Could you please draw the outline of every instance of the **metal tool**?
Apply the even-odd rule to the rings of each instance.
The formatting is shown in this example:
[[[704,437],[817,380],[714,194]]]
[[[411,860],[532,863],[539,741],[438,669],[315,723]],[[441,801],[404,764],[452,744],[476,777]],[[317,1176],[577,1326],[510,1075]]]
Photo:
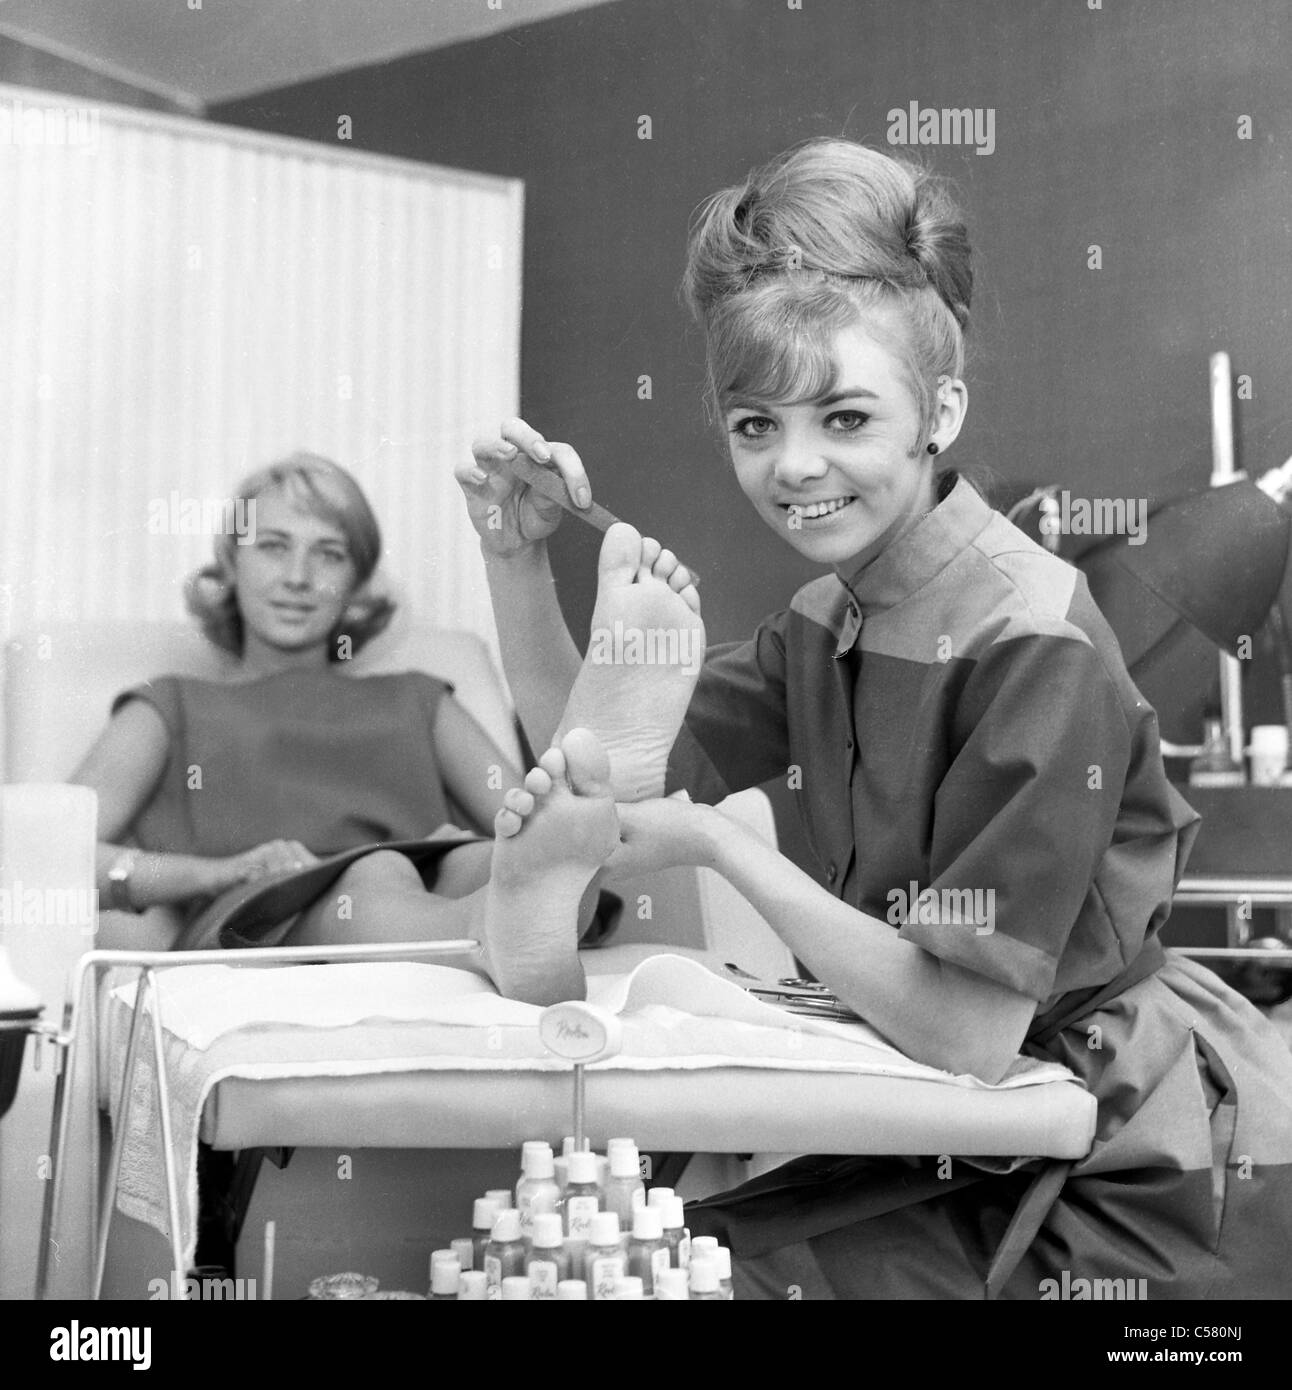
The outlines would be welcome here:
[[[603,506],[593,501],[588,508],[580,508],[575,504],[561,475],[554,470],[543,467],[519,450],[516,455],[505,462],[516,477],[548,498],[556,502],[565,510],[603,533],[621,519]],[[692,584],[698,586],[701,576],[688,564],[687,569]]]
[[[621,520],[606,508],[594,502],[587,508],[580,508],[574,502],[560,473],[537,464],[522,451],[518,451],[514,457],[506,461],[507,465],[518,478],[577,517],[604,533],[612,525]]]

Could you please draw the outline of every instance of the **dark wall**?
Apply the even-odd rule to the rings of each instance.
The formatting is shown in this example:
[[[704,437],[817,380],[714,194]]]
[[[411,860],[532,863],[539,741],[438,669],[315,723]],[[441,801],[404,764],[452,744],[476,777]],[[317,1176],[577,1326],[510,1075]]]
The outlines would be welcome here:
[[[335,77],[213,110],[216,119],[330,141],[347,113],[357,147],[524,178],[527,190],[522,413],[551,436],[576,443],[611,509],[663,539],[704,571],[706,616],[715,640],[744,635],[811,572],[753,519],[702,419],[700,344],[676,298],[688,215],[699,199],[789,143],[816,133],[841,133],[885,145],[890,107],[993,107],[997,148],[987,157],[966,148],[926,147],[928,162],[958,180],[978,250],[969,422],[952,457],[993,467],[1000,475],[1125,496],[1169,492],[1204,483],[1208,472],[1208,353],[1223,346],[1254,381],[1254,398],[1235,407],[1242,461],[1263,469],[1292,452],[1292,423],[1282,389],[1292,344],[1289,322],[1289,6],[1272,0],[1108,0],[1096,11],[1084,0],[804,0],[800,11],[779,0],[626,0],[454,48]],[[583,632],[592,607],[594,534],[566,525],[555,556],[569,618]],[[1102,246],[1103,269],[1087,268],[1089,244]],[[638,400],[639,375],[652,377],[653,399]],[[637,139],[640,115],[652,117],[652,140]],[[1253,139],[1237,138],[1242,115],[1252,117]]]

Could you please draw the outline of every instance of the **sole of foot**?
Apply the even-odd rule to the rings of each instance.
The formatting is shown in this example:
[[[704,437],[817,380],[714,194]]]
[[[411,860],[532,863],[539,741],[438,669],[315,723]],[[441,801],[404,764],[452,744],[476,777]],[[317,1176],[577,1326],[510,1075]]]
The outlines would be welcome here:
[[[623,522],[608,529],[600,552],[598,586],[587,655],[571,694],[561,730],[580,726],[594,731],[609,757],[612,788],[616,801],[635,801],[664,795],[668,756],[677,737],[703,663],[705,637],[698,592],[689,572],[672,553]]]

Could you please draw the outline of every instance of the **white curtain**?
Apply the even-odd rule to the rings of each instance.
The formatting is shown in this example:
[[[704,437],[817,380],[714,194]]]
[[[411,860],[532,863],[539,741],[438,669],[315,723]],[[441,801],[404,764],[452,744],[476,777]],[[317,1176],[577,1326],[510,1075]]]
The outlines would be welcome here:
[[[495,640],[479,556],[451,470],[476,432],[517,409],[523,188],[518,182],[337,149],[0,86],[0,636],[39,631],[41,622],[178,616],[182,579],[211,554],[210,534],[183,534],[203,499],[229,496],[242,474],[298,447],[323,453],[350,467],[370,494],[386,537],[385,573],[414,614]]]

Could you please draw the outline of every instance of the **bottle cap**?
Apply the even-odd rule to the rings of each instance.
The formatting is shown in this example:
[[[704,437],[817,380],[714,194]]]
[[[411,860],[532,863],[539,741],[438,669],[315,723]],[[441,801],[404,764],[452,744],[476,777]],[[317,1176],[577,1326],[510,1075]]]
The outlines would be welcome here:
[[[576,1139],[572,1136],[565,1136],[562,1140],[562,1156],[567,1157],[575,1151]]]
[[[459,1292],[461,1272],[460,1262],[450,1252],[445,1259],[432,1261],[431,1290],[432,1294],[456,1296]]]
[[[458,1301],[469,1300],[487,1300],[487,1275],[482,1271],[471,1270],[462,1272],[459,1280],[458,1291]]]
[[[727,1247],[719,1246],[716,1253],[716,1261],[720,1281],[728,1281],[732,1278],[731,1269],[731,1250]]]
[[[491,1236],[492,1240],[499,1243],[507,1243],[521,1240],[520,1212],[514,1208],[509,1208],[499,1211],[493,1225]]]
[[[674,1301],[688,1301],[689,1294],[688,1271],[678,1268],[668,1268],[659,1272],[654,1278],[654,1292],[657,1300]]]
[[[1248,751],[1253,754],[1281,755],[1286,757],[1289,745],[1288,728],[1283,725],[1256,725],[1250,729],[1250,743]]]
[[[614,1286],[614,1299],[618,1301],[627,1300],[644,1300],[643,1280],[637,1276],[625,1276],[616,1279]]]
[[[708,1236],[694,1236],[691,1243],[692,1257],[714,1257],[719,1246],[719,1242],[716,1237]]]
[[[639,1154],[635,1143],[628,1141],[624,1143],[618,1143],[608,1150],[609,1169],[611,1177],[620,1178],[639,1178],[640,1174]]]
[[[647,1194],[647,1205],[653,1207],[658,1206],[666,1210],[668,1201],[674,1196],[674,1190],[669,1187],[654,1187]]]
[[[433,1251],[430,1257],[430,1269],[432,1274],[437,1263],[458,1259],[456,1252],[451,1249],[446,1248]]]
[[[571,1279],[558,1282],[556,1290],[556,1300],[579,1301],[588,1301],[587,1286],[584,1280]]]
[[[528,1276],[506,1276],[502,1279],[501,1292],[502,1301],[517,1300],[529,1300],[531,1296],[531,1288]]]
[[[473,1210],[473,1228],[478,1230],[491,1231],[500,1207],[496,1200],[490,1197],[475,1199]],[[506,1205],[511,1205],[509,1200]]]
[[[608,1155],[612,1154],[616,1148],[627,1146],[636,1149],[637,1147],[635,1139],[627,1137],[616,1137],[608,1140],[606,1151]]]
[[[599,1246],[607,1246],[618,1243],[620,1238],[619,1218],[617,1212],[609,1211],[598,1211],[591,1220],[589,1243]]]
[[[535,1179],[551,1178],[554,1174],[554,1156],[550,1145],[540,1141],[527,1141],[522,1158],[522,1172],[524,1178]]]
[[[673,1194],[662,1206],[663,1225],[666,1230],[683,1228],[685,1223],[684,1204],[682,1197]]]
[[[663,1230],[662,1213],[658,1208],[640,1207],[633,1212],[632,1235],[635,1240],[656,1240],[662,1237]]]
[[[693,1254],[689,1268],[689,1285],[692,1293],[708,1293],[717,1292],[719,1287],[719,1277],[717,1261],[711,1258],[696,1259]]]
[[[499,1211],[507,1209],[514,1205],[512,1188],[506,1189],[490,1189],[484,1194],[486,1199],[494,1201]]]
[[[568,1179],[570,1184],[581,1183],[595,1183],[597,1179],[597,1156],[590,1152],[576,1152],[569,1155],[568,1168]]]
[[[474,1265],[474,1244],[471,1238],[458,1238],[451,1241],[452,1249],[459,1261],[460,1268],[464,1271],[471,1270]]]
[[[535,1248],[558,1249],[562,1246],[564,1238],[562,1219],[558,1213],[537,1213],[533,1218],[531,1243]]]

